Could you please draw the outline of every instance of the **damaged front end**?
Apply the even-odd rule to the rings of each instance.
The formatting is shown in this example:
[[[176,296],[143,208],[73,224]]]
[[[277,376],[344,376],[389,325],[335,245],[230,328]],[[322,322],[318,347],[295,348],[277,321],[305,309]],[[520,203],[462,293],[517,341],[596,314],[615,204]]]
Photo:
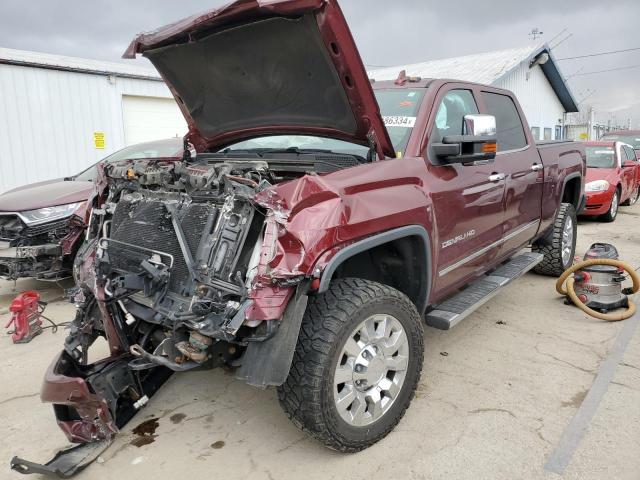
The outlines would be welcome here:
[[[71,276],[72,262],[82,234],[87,226],[83,220],[86,216],[86,202],[64,206],[69,208],[69,217],[47,221],[33,221],[19,213],[8,213],[0,212],[0,278],[15,280],[25,277],[31,277],[41,280],[57,280]]]
[[[332,0],[238,0],[224,7],[137,37],[126,52],[128,58],[142,53],[152,61],[173,93],[189,127],[182,160],[148,159],[99,164],[96,194],[84,244],[80,247],[73,270],[77,288],[72,297],[78,309],[62,354],[52,369],[54,381],[46,380],[42,400],[53,402],[58,422],[70,440],[88,446],[66,451],[43,467],[16,458],[11,467],[20,472],[73,473],[99,454],[100,449],[136,412],[172,372],[226,366],[233,368],[237,378],[259,387],[283,384],[289,372],[309,292],[317,288],[323,265],[339,246],[396,224],[391,220],[375,223],[355,194],[377,184],[378,179],[397,173],[396,167],[367,176],[367,163],[396,155],[363,65],[338,4]],[[350,148],[230,148],[240,142],[271,135],[307,135],[349,143]],[[111,356],[101,362],[89,363],[89,349],[100,336],[106,340]],[[373,203],[383,209],[389,198],[384,195]]]
[[[299,177],[300,173],[292,174],[274,173],[265,161],[210,161],[206,159],[199,161],[127,161],[100,167],[98,204],[93,209],[86,240],[79,251],[73,271],[77,286],[71,297],[78,308],[63,350],[46,373],[41,399],[53,404],[58,424],[71,442],[104,445],[102,449],[87,445],[83,459],[98,456],[111,441],[114,434],[128,422],[173,372],[227,366],[235,368],[237,377],[259,387],[281,384],[286,378],[306,301],[308,277],[293,266],[288,272],[282,267],[283,243],[294,258],[302,259],[303,248],[282,229],[282,213],[260,205],[255,199],[275,183]],[[64,477],[79,471],[77,447],[66,451],[44,466],[14,457],[12,468],[21,473],[51,473]],[[106,340],[111,356],[96,363],[89,363],[91,345],[100,337]],[[274,338],[267,349],[260,345]]]

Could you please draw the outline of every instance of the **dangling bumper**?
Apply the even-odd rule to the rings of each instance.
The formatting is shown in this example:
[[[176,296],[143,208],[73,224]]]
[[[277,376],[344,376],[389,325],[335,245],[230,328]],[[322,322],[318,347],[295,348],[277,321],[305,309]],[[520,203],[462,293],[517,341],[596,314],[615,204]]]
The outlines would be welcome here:
[[[161,367],[150,369],[144,378],[133,378],[137,374],[129,368],[128,363],[133,357],[126,355],[109,358],[91,365],[80,365],[64,350],[54,360],[47,370],[41,392],[41,401],[53,404],[57,422],[70,442],[81,444],[71,448],[60,451],[49,462],[41,464],[15,457],[11,461],[10,466],[14,471],[24,474],[36,473],[64,478],[68,478],[74,475],[94,461],[111,443],[115,434],[123,427],[171,375],[171,370]]]

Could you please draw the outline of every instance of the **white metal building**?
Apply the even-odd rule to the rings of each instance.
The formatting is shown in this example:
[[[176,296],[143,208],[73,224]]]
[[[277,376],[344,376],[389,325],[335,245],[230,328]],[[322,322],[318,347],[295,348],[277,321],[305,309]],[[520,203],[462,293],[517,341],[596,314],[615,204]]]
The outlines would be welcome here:
[[[514,92],[522,106],[535,138],[542,140],[564,138],[565,113],[578,111],[577,103],[558,69],[550,48],[547,44],[523,47],[413,64],[388,67],[369,71],[369,76],[376,80],[389,80],[397,78],[399,71],[406,70],[406,75],[427,78],[447,78],[493,85]]]
[[[137,64],[116,63],[0,48],[0,192],[25,184],[74,174],[119,149],[130,144],[186,134],[186,125],[172,96],[155,69]],[[495,85],[513,91],[519,99],[534,134],[539,139],[563,138],[564,113],[578,111],[574,98],[559,72],[549,46],[539,45],[373,70],[368,74],[377,80],[394,79],[403,68],[408,75],[437,78],[451,78]]]
[[[131,64],[100,61],[0,48],[0,192],[28,183],[74,174],[119,149],[134,143],[184,135],[188,128],[172,96],[155,69],[131,62]]]

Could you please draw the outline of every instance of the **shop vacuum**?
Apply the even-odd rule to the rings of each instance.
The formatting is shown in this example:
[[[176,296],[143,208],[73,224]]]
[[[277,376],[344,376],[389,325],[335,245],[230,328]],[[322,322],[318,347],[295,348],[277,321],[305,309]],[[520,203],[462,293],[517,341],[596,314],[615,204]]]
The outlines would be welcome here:
[[[561,295],[565,295],[574,304],[586,313],[596,318],[609,321],[619,321],[630,317],[636,312],[636,305],[627,297],[640,289],[640,277],[634,268],[619,260],[618,253],[614,245],[603,243],[594,243],[587,251],[582,261],[575,264],[564,272],[556,283],[556,289]],[[626,279],[625,270],[629,275],[634,284],[629,288],[622,288],[622,282]],[[573,277],[569,278],[572,273]]]

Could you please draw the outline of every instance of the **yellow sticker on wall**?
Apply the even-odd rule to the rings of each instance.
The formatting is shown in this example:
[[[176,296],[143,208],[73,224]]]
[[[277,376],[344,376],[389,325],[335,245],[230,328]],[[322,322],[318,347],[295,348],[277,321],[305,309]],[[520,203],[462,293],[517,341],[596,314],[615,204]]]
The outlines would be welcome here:
[[[105,147],[105,136],[104,132],[94,132],[93,136],[95,149],[104,149]]]

